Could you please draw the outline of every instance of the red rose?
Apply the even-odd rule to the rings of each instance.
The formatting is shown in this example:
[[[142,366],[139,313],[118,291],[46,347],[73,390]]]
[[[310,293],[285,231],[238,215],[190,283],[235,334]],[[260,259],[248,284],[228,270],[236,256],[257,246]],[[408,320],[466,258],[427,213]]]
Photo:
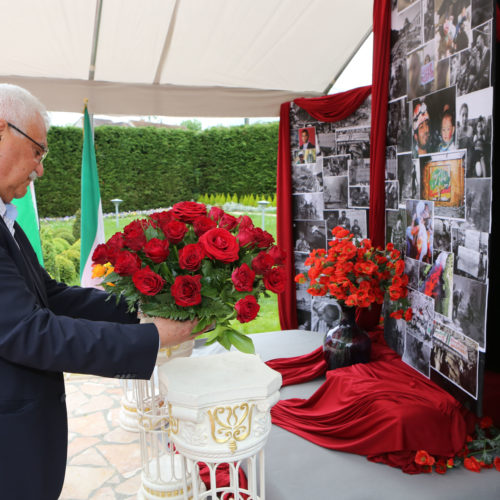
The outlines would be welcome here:
[[[132,250],[137,251],[142,250],[142,249],[146,242],[146,235],[145,237],[143,226],[140,221],[133,221],[124,228],[124,239],[125,245]]]
[[[202,299],[201,294],[201,275],[192,276],[186,275],[184,276],[177,276],[171,288],[171,294],[174,299],[176,304],[183,307],[187,307],[196,305],[200,303]]]
[[[109,261],[108,256],[108,248],[106,244],[101,244],[97,245],[93,253],[92,258],[93,262],[99,264],[104,264],[108,262]]]
[[[216,222],[218,222],[225,212],[219,207],[215,206],[213,206],[210,210],[208,216]]]
[[[445,461],[441,459],[435,463],[435,471],[440,474],[445,474],[447,471],[447,465]]]
[[[284,292],[285,289],[286,277],[285,271],[283,267],[276,267],[265,272],[263,277],[263,281],[266,289],[278,294]]]
[[[160,263],[165,261],[169,254],[169,244],[168,240],[162,240],[157,238],[153,238],[147,242],[144,247],[144,251],[147,257],[151,259],[155,263]]]
[[[244,230],[240,230],[237,236],[240,246],[245,247],[243,246],[248,246],[249,248],[253,248],[255,247],[257,243],[254,236],[253,230],[249,229],[242,229]]]
[[[464,465],[468,470],[479,473],[481,471],[481,467],[480,463],[475,457],[471,456],[472,457],[466,457],[464,460]]]
[[[253,229],[255,239],[259,248],[269,248],[274,242],[274,238],[271,234],[266,231],[265,231],[260,228],[257,227]]]
[[[258,274],[262,275],[268,270],[272,268],[274,264],[274,258],[265,251],[261,251],[252,261],[251,265],[253,270]]]
[[[184,237],[188,230],[188,227],[182,222],[175,220],[171,221],[161,225],[161,228],[168,240],[172,244],[176,244],[180,242]]]
[[[272,246],[268,251],[269,255],[273,257],[275,265],[282,265],[285,263],[286,257],[286,253],[278,247],[276,246]]]
[[[146,295],[153,296],[160,292],[164,285],[165,281],[161,276],[154,272],[147,266],[135,272],[132,277],[132,280],[137,289],[143,294]]]
[[[203,247],[207,256],[212,259],[218,260],[225,263],[229,263],[238,260],[239,245],[235,237],[230,232],[225,229],[219,228],[215,228],[206,232],[199,238],[199,242]]]
[[[238,219],[231,215],[226,213],[224,213],[220,219],[219,222],[219,227],[227,230],[230,231],[238,225]]]
[[[174,215],[172,210],[167,210],[169,211],[156,212],[152,214],[149,216],[156,224],[156,226],[160,226],[169,222],[175,219]]]
[[[142,263],[139,257],[135,254],[125,250],[123,250],[117,254],[116,261],[114,267],[114,271],[121,276],[131,276],[141,268]]]
[[[191,270],[191,271],[199,269],[202,261],[205,256],[203,247],[198,243],[190,244],[183,247],[179,252],[179,265],[182,269]]]
[[[203,234],[209,230],[217,227],[217,223],[207,216],[198,216],[193,222],[193,228],[195,233],[199,238]]]
[[[231,276],[232,281],[237,291],[252,291],[255,277],[255,272],[251,270],[247,264],[242,265],[234,270]]]
[[[254,225],[252,220],[248,215],[244,215],[239,217],[238,222],[239,220],[239,229],[240,231],[246,229],[253,229]]]
[[[207,210],[205,205],[200,203],[189,201],[181,202],[173,204],[172,211],[176,218],[181,221],[190,223],[194,221],[199,216],[207,214]]]
[[[243,323],[251,321],[257,316],[260,306],[257,301],[253,295],[248,295],[242,299],[238,300],[235,305],[235,309],[237,312],[237,320]]]
[[[113,235],[106,243],[108,250],[107,254],[109,262],[110,262],[114,265],[117,257],[121,250],[125,245],[123,233],[118,232]]]
[[[487,416],[483,416],[480,421],[480,425],[479,423],[481,429],[486,429],[490,428],[493,424],[493,421],[491,417]]]

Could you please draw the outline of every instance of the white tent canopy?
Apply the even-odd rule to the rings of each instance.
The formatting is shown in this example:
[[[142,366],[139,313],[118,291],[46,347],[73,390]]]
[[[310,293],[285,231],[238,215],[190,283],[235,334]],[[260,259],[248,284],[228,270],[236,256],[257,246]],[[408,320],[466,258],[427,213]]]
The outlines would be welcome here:
[[[278,116],[280,103],[301,96],[323,95],[372,29],[372,0],[42,0],[1,0],[0,39],[3,48],[0,57],[0,81],[18,84],[30,90],[52,111],[81,111],[84,99],[89,98],[89,110],[93,113],[106,114],[192,116]]]

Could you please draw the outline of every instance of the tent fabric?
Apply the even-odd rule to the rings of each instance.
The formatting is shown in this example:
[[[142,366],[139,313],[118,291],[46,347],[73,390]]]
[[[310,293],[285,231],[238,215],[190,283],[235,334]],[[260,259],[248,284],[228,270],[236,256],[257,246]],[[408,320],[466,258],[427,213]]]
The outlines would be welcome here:
[[[89,99],[89,112],[105,114],[144,114],[191,116],[278,116],[280,104],[300,96],[321,95],[371,30],[373,6],[370,0],[350,0],[348,9],[342,0],[318,0],[304,3],[297,0],[213,0],[206,2],[195,0],[150,0],[143,2],[128,0],[46,0],[39,2],[32,0],[1,1],[0,40],[5,48],[0,57],[0,81],[21,85],[37,95],[51,111],[81,111],[84,97]]]

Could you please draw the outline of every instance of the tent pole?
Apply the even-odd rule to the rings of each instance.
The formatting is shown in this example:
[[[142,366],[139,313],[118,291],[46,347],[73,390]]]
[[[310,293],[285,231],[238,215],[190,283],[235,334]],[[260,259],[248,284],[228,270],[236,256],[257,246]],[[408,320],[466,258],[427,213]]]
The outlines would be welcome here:
[[[360,41],[355,48],[348,59],[344,63],[338,71],[336,75],[323,92],[323,95],[327,95],[337,80],[352,60],[355,56],[361,47],[365,42],[372,32],[372,26]]]
[[[92,46],[91,58],[89,70],[89,79],[90,81],[94,80],[95,72],[95,67],[100,27],[102,11],[102,0],[97,0],[96,5],[96,10],[93,35]]]

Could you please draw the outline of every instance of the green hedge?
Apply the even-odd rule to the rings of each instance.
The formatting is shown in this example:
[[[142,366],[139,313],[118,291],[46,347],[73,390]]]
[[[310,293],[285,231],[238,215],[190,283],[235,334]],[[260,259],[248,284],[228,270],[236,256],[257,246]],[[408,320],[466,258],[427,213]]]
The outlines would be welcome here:
[[[95,128],[95,142],[101,194],[104,212],[114,212],[114,207],[110,200],[117,197],[123,200],[122,210],[141,210],[168,206],[180,200],[194,200],[204,193],[235,193],[239,196],[255,193],[274,194],[276,186],[276,161],[278,138],[278,122],[229,128],[219,127],[200,132],[194,130],[145,128],[126,128],[115,126],[103,126]],[[82,130],[74,127],[52,127],[48,137],[50,153],[44,163],[45,174],[36,184],[38,210],[41,217],[73,215],[80,206],[80,174],[81,168]]]

